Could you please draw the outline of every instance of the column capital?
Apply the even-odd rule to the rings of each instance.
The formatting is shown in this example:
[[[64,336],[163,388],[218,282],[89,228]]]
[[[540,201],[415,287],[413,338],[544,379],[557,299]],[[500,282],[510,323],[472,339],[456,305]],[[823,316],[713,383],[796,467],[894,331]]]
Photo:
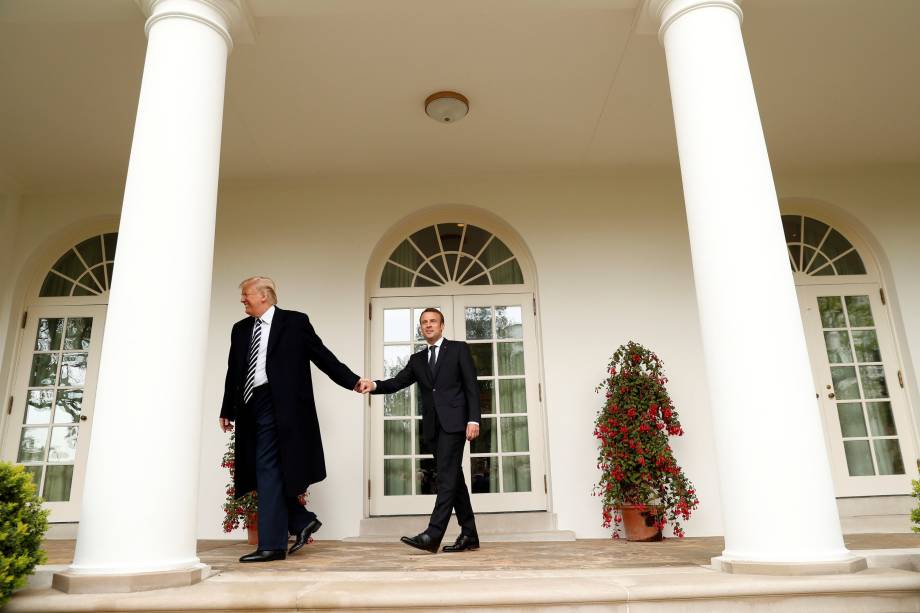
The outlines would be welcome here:
[[[665,32],[672,23],[682,16],[694,10],[703,8],[720,7],[730,10],[738,16],[739,22],[744,18],[740,5],[743,0],[645,0],[639,9],[641,11],[637,28],[640,33],[648,34],[657,33],[661,42]]]
[[[232,49],[234,41],[250,44],[254,42],[255,25],[246,0],[135,0],[147,18],[145,25],[145,32],[148,36],[153,25],[159,21],[170,18],[180,18],[189,19],[207,25],[219,33],[227,43],[228,49]]]

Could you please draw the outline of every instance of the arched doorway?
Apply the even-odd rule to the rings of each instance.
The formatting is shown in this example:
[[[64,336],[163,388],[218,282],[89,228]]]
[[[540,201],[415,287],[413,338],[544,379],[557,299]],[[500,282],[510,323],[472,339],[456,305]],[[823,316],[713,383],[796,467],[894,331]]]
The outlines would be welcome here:
[[[9,418],[2,445],[3,459],[24,465],[33,478],[54,522],[78,521],[84,472],[89,440],[109,288],[111,284],[117,233],[92,234],[60,255],[30,291],[22,321],[22,332],[14,375]]]
[[[373,378],[386,378],[397,373],[424,343],[416,326],[422,309],[433,305],[445,313],[445,336],[470,344],[477,370],[482,416],[480,437],[469,446],[463,464],[476,512],[547,510],[545,436],[533,266],[522,243],[507,229],[469,211],[437,215],[434,219],[401,226],[382,245],[370,277],[370,365]],[[369,456],[369,511],[372,516],[429,513],[434,503],[434,461],[420,446],[421,401],[414,386],[398,394],[371,397]]]
[[[792,270],[796,285],[818,398],[821,409],[836,491],[838,497],[893,495],[910,493],[910,480],[917,475],[913,460],[917,457],[908,397],[904,389],[903,374],[895,344],[892,323],[878,266],[869,249],[852,233],[848,236],[828,223],[807,215],[787,214],[782,217]]]

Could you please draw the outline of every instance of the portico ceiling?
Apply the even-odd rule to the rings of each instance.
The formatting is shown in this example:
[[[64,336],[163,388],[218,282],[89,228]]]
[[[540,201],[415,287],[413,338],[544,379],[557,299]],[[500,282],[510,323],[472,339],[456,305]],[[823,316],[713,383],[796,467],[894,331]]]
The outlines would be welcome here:
[[[332,175],[423,175],[584,172],[639,166],[675,166],[677,157],[664,53],[655,36],[635,32],[637,0],[433,0],[247,0],[255,25],[255,44],[238,44],[231,54],[228,74],[221,173],[223,180],[267,180]],[[920,36],[920,2],[910,0],[744,0],[744,34],[772,160],[777,167],[799,167],[920,162]],[[1,0],[0,13],[0,188],[28,192],[79,189],[124,181],[146,44],[140,8],[127,0]],[[455,89],[470,98],[470,115],[455,125],[439,125],[423,114],[424,97],[439,89]]]

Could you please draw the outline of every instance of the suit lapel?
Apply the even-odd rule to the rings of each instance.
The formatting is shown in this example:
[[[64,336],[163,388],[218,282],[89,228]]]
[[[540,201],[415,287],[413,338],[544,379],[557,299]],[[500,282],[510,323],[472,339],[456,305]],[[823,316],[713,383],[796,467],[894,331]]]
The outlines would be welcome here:
[[[266,356],[270,356],[274,348],[277,344],[284,328],[286,319],[286,313],[275,305],[275,311],[271,323]]]

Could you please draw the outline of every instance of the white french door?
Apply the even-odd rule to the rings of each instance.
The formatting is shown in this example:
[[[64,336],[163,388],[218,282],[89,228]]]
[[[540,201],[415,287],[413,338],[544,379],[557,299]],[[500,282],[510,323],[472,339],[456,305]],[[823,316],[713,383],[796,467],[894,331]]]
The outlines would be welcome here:
[[[912,478],[917,478],[916,459],[913,430],[889,321],[876,284],[849,284],[797,287],[809,352],[820,404],[837,497],[910,494]]]
[[[4,460],[25,465],[35,482],[50,514],[49,520],[53,522],[69,522],[78,520],[88,446],[106,310],[105,305],[89,306],[32,307],[29,311],[15,377],[12,409],[3,440]]]
[[[425,307],[436,306],[446,315],[445,338],[466,341],[471,347],[480,391],[481,435],[465,449],[463,468],[475,512],[546,510],[544,438],[535,324],[531,306],[532,294],[494,294],[471,296],[432,296],[412,298],[377,298],[372,301],[371,374],[375,379],[391,377],[402,369],[411,354],[426,346],[418,328],[419,315]],[[432,455],[420,446],[421,420],[421,400],[415,385],[396,394],[371,397],[370,514],[375,515],[430,514],[436,494],[436,472]]]

